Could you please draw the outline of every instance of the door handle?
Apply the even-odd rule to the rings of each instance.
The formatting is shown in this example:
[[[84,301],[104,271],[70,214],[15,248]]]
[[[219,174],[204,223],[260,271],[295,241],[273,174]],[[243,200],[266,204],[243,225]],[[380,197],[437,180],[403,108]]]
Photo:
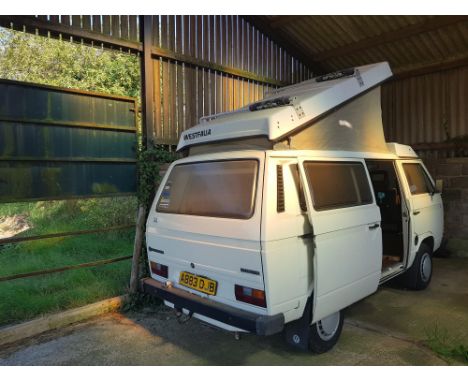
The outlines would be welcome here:
[[[162,250],[157,249],[150,246],[149,245],[148,250],[151,252],[159,253],[160,254],[164,254],[164,251]]]
[[[413,215],[417,215],[421,212],[419,210],[415,210],[414,212],[413,210]]]
[[[375,224],[368,226],[370,230],[376,229],[379,228],[380,224],[379,226],[379,223],[375,223]]]

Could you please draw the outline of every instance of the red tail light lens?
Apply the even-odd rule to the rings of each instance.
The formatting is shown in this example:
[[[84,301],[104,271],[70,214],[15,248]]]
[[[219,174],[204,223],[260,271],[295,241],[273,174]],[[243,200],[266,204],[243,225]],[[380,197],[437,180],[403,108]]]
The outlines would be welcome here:
[[[245,302],[254,305],[262,307],[266,307],[266,303],[265,292],[262,290],[246,287],[238,285],[235,285],[235,294],[236,300]]]
[[[168,267],[165,265],[150,261],[151,272],[155,274],[165,278],[168,278]]]

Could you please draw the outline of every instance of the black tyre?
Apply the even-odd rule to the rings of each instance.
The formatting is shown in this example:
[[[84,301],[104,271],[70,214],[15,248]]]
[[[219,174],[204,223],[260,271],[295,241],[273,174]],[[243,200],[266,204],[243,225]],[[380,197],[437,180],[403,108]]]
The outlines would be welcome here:
[[[343,311],[339,311],[311,325],[309,337],[309,350],[318,354],[326,352],[333,348],[337,342],[341,334],[343,325],[344,316]]]
[[[398,284],[409,289],[416,290],[421,290],[426,289],[430,282],[432,277],[432,248],[428,245],[426,243],[422,243],[419,248],[414,261],[412,265],[403,275],[398,278]]]

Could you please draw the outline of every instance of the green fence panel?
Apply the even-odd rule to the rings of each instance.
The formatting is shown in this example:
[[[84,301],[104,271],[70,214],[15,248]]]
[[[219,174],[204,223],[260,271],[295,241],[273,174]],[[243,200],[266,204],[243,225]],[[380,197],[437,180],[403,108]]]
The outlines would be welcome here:
[[[52,199],[106,195],[128,194],[136,192],[136,119],[135,114],[137,107],[135,99],[4,80],[0,80],[0,202]]]

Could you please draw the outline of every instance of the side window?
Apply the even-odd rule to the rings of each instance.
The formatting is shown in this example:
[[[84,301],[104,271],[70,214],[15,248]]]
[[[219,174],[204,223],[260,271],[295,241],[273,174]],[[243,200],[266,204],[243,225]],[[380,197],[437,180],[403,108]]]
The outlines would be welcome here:
[[[325,210],[370,204],[373,200],[371,191],[364,167],[360,162],[310,162],[304,162],[304,167],[308,182],[311,191],[313,204],[316,210]]]
[[[411,194],[416,195],[418,194],[431,193],[434,191],[434,187],[431,181],[421,165],[418,163],[404,163],[403,166],[405,174],[407,179]]]

